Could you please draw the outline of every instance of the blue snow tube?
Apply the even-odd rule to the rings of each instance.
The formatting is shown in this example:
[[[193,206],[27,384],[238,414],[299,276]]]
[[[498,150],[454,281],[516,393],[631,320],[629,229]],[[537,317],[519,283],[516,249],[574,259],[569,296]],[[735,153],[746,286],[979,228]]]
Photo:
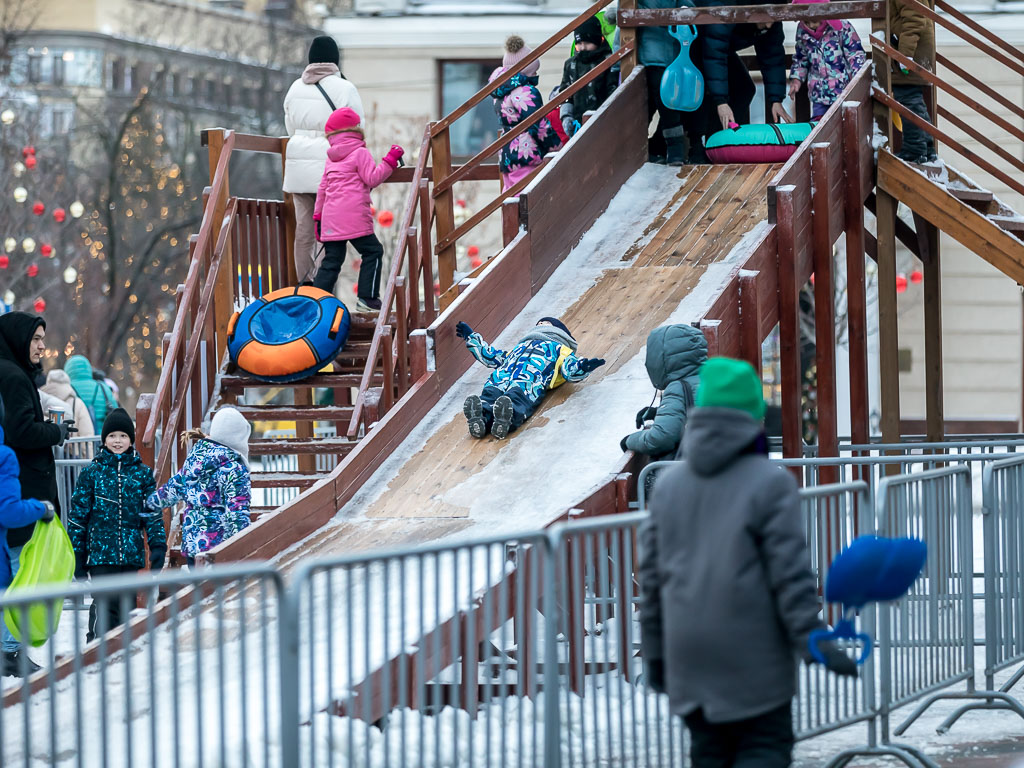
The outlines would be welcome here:
[[[336,357],[346,342],[350,326],[350,313],[342,302],[328,292],[309,286],[278,289],[255,301],[230,318],[228,330],[228,347],[230,358],[241,370],[258,379],[272,383],[282,383],[300,380],[315,373]]]

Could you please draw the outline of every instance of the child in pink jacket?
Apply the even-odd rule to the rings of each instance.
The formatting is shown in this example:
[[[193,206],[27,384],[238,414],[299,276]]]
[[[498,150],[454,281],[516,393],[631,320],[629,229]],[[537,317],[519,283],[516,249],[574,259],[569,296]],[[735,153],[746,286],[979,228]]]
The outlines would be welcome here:
[[[348,107],[333,111],[324,128],[330,145],[325,169],[317,194],[313,217],[318,240],[325,244],[325,255],[314,279],[314,287],[333,293],[345,256],[350,241],[362,258],[359,274],[357,312],[379,311],[382,305],[379,296],[381,264],[384,249],[374,233],[370,191],[386,180],[398,165],[405,150],[394,144],[380,164],[376,164],[366,146],[358,114]]]

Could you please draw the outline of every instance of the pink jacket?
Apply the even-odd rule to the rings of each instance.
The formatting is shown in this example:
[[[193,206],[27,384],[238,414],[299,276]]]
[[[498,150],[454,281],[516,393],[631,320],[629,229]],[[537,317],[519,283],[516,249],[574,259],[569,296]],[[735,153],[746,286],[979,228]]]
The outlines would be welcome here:
[[[330,143],[325,170],[318,189],[313,218],[321,222],[321,242],[349,240],[373,233],[373,216],[371,212],[370,190],[378,186],[391,175],[393,168],[382,160],[379,164],[375,164],[362,136],[354,132],[344,132],[328,137]]]

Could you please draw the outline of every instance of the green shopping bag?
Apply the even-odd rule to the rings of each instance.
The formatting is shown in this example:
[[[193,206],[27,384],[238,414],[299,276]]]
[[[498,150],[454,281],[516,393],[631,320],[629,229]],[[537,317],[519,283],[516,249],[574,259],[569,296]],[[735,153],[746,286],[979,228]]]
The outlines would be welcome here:
[[[53,586],[70,583],[75,572],[75,555],[69,538],[59,519],[55,517],[50,523],[38,522],[29,541],[22,548],[19,568],[4,597],[15,597],[18,591],[47,586]],[[51,609],[43,602],[4,608],[3,619],[11,634],[18,640],[34,647],[42,646],[57,630],[63,605],[63,599],[53,600]],[[27,626],[23,627],[23,620],[27,620]]]

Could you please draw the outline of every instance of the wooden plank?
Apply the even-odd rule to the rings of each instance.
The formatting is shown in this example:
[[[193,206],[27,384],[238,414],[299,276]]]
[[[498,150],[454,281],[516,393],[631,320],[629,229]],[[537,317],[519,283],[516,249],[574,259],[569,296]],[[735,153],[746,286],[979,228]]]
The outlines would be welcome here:
[[[621,186],[646,160],[646,86],[642,70],[637,68],[602,107],[600,118],[588,122],[559,154],[558,158],[521,198],[523,209],[522,222],[531,234],[531,279],[534,292],[539,288],[606,207]],[[617,162],[595,163],[593,157],[614,157]]]
[[[456,228],[454,217],[454,193],[450,190],[434,198],[436,238],[438,242],[448,237]],[[435,178],[443,178],[452,173],[450,139],[448,131],[431,135],[430,143],[433,168]],[[456,265],[455,243],[451,243],[447,248],[437,254],[438,264],[438,276],[442,293],[453,285]]]
[[[869,18],[884,18],[886,4],[881,0],[834,0],[826,5],[796,5],[788,4],[658,9],[620,10],[615,18],[619,28],[631,28],[649,26],[765,23],[789,21],[815,22],[836,19]]]
[[[847,318],[847,332],[850,378],[851,438],[854,444],[866,444],[870,436],[869,378],[867,340],[868,336],[864,225],[862,156],[859,150],[865,129],[870,130],[868,122],[862,122],[862,112],[860,103],[846,102],[842,109],[843,131],[843,159],[845,186],[845,199]]]
[[[796,274],[797,249],[794,213],[794,187],[786,185],[776,189],[778,245],[778,301],[779,311],[782,402],[783,455],[787,458],[797,458],[802,456],[802,424],[798,286]]]
[[[462,181],[495,181],[500,180],[500,169],[498,163],[480,163],[465,171]],[[406,183],[414,183],[415,179],[416,166],[403,166],[395,169],[384,182],[385,184]],[[432,168],[423,168],[422,178],[433,181],[434,176]],[[464,165],[453,166],[453,172],[462,170]]]
[[[616,25],[620,26],[619,31],[620,44],[624,47],[632,48],[631,54],[622,61],[620,68],[620,76],[622,81],[627,79],[637,64],[637,31],[633,28],[621,27],[618,22],[618,15],[622,13],[628,13],[636,10],[637,0],[619,0],[616,16]]]
[[[834,281],[833,270],[833,246],[831,218],[833,187],[830,165],[831,144],[817,143],[811,146],[813,194],[813,216],[814,298],[814,316],[816,345],[817,381],[816,386],[818,455],[822,457],[838,457],[838,437],[836,385]],[[838,473],[834,467],[821,467],[820,484],[838,482]]]
[[[932,183],[927,183],[923,176],[885,150],[879,150],[878,179],[879,188],[903,202],[930,222],[1019,283],[1024,284],[1024,244],[978,212],[955,198],[944,188]]]
[[[759,304],[758,288],[757,284],[760,273],[756,271],[749,271],[743,270],[738,277],[740,320],[740,357],[753,365],[760,376],[762,371],[760,321],[761,314]]]
[[[900,438],[899,428],[900,422],[898,343],[898,313],[896,287],[896,242],[895,235],[896,201],[881,185],[876,195],[877,248],[878,252],[878,287],[881,394],[881,422],[883,443],[898,443]],[[886,153],[880,150],[880,156]]]
[[[287,405],[244,405],[240,404],[235,406],[246,419],[257,422],[278,421],[301,421],[305,422],[318,421],[335,421],[348,418],[351,414],[351,407],[323,406],[309,404]],[[298,390],[297,394],[303,392],[308,393],[308,390]],[[312,438],[312,434],[306,435],[297,436]]]
[[[926,435],[929,442],[940,442],[944,440],[944,422],[943,362],[942,345],[943,339],[941,293],[941,276],[938,232],[933,225],[926,225],[924,235],[928,243],[928,259],[924,264],[924,283],[923,287],[924,303],[925,363],[925,392],[927,427]]]

